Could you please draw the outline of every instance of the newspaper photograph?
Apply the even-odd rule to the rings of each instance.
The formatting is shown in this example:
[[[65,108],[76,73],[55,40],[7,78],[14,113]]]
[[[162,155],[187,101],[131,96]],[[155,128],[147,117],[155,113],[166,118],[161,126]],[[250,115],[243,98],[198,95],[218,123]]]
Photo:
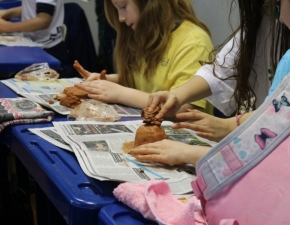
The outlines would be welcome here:
[[[72,150],[70,146],[65,142],[63,141],[62,137],[58,134],[56,129],[53,127],[46,127],[44,128],[29,128],[28,130],[42,138],[54,145],[58,147],[72,152]]]
[[[102,180],[112,180],[124,182],[126,181],[133,182],[142,182],[154,179],[165,180],[169,185],[174,194],[184,194],[192,192],[191,182],[195,177],[195,171],[193,166],[169,166],[164,164],[147,162],[147,163],[137,161],[134,157],[124,151],[123,148],[124,143],[134,141],[137,128],[144,123],[140,120],[136,121],[120,122],[114,122],[110,123],[106,122],[79,121],[57,122],[53,122],[55,130],[62,137],[63,141],[69,145],[75,154],[84,172],[89,176]],[[163,121],[162,125],[169,139],[183,142],[194,145],[211,146],[213,143],[196,136],[193,131],[184,129],[174,130],[169,126],[173,123],[168,121]]]

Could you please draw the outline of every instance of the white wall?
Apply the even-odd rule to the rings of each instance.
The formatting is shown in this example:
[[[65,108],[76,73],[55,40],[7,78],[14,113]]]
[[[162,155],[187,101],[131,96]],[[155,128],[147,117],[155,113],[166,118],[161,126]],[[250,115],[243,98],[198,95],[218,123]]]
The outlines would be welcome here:
[[[196,14],[209,28],[211,32],[213,42],[215,46],[220,44],[232,33],[232,29],[230,26],[229,18],[230,8],[230,4],[233,0],[191,0]],[[238,25],[239,18],[238,15],[238,11],[239,10],[235,9],[231,16],[230,20],[232,25],[235,30]]]

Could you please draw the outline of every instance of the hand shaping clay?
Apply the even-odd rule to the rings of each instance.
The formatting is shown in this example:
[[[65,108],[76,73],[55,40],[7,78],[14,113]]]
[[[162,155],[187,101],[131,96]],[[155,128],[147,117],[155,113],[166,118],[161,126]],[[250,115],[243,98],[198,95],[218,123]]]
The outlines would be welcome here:
[[[144,144],[151,143],[165,139],[169,138],[168,137],[165,132],[163,128],[161,128],[161,124],[163,120],[164,119],[156,119],[155,117],[160,110],[160,107],[158,107],[152,112],[148,112],[148,108],[143,109],[141,114],[143,121],[145,124],[139,127],[136,132],[135,139],[134,147],[137,147]]]
[[[88,92],[85,91],[76,87],[72,86],[73,87],[68,87],[64,89],[63,94],[63,95],[55,97],[57,98],[55,99],[60,101],[60,105],[66,106],[70,108],[74,108],[80,104],[81,104],[81,99],[85,99],[88,98]]]

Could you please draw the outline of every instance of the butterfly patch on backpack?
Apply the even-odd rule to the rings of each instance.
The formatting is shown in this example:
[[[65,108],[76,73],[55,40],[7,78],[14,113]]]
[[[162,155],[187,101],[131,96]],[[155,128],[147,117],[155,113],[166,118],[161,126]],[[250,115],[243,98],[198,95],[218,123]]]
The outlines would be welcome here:
[[[266,128],[261,128],[261,134],[256,134],[254,137],[256,142],[260,147],[263,151],[265,149],[266,145],[266,140],[271,138],[275,138],[277,135],[277,134],[273,132]]]
[[[275,112],[278,112],[281,108],[282,105],[289,107],[290,105],[290,103],[285,95],[282,95],[281,97],[281,101],[279,101],[275,99],[272,101],[274,108],[275,108]]]

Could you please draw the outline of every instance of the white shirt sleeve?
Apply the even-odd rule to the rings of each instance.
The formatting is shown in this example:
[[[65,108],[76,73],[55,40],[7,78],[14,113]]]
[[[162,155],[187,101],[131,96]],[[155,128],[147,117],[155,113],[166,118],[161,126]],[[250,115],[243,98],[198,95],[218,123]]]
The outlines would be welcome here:
[[[240,32],[238,32],[221,50],[216,57],[217,62],[214,68],[214,65],[210,65],[208,64],[201,67],[197,72],[195,76],[199,76],[205,79],[211,88],[212,96],[208,97],[207,96],[207,100],[219,110],[228,116],[232,114],[236,109],[236,103],[234,98],[232,98],[236,85],[236,79],[222,80],[229,77],[234,74],[234,70],[231,68],[234,64],[235,57],[239,48],[240,36]],[[213,74],[213,70],[215,70],[215,75]]]

